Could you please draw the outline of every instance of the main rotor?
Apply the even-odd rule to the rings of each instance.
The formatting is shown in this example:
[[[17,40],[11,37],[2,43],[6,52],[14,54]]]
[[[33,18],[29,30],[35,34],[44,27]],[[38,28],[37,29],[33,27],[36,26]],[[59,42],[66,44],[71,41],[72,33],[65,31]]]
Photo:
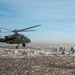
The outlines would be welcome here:
[[[24,32],[33,31],[37,31],[35,30],[29,30],[36,27],[40,26],[42,25],[37,25],[29,27],[23,29],[17,30],[18,29],[12,30],[5,28],[0,27],[0,29],[9,30],[5,32],[1,32],[1,33],[5,33],[12,32],[16,34],[18,34],[18,32]]]

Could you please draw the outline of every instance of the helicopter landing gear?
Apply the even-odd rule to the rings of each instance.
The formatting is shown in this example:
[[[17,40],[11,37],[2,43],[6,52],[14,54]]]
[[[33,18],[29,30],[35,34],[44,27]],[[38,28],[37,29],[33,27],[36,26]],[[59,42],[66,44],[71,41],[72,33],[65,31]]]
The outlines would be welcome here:
[[[26,46],[24,42],[22,45],[24,48]]]
[[[17,47],[16,45],[16,49],[18,49],[18,48],[20,44],[19,43]]]

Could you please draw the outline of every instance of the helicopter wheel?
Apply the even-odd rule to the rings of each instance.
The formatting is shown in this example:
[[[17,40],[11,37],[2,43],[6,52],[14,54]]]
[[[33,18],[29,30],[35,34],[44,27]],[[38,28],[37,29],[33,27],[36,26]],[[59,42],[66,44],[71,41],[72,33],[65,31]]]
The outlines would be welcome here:
[[[16,49],[18,49],[18,46],[16,46]]]
[[[24,47],[27,45],[24,43],[21,45]]]

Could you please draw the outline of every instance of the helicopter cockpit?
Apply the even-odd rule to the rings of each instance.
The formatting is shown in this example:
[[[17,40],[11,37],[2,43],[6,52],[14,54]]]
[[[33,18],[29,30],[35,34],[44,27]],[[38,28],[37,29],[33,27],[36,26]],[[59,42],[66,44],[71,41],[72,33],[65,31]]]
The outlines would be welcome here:
[[[16,34],[20,37],[18,38],[24,39],[28,39],[28,37],[24,35],[20,34]]]

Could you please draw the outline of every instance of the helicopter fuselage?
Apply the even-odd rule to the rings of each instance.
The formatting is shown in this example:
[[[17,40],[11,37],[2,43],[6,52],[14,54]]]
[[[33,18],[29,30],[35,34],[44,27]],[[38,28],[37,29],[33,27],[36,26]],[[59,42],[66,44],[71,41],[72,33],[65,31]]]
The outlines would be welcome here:
[[[17,45],[22,44],[24,48],[26,43],[30,43],[32,41],[30,39],[25,36],[21,34],[11,34],[13,35],[5,36],[5,38],[0,38],[0,42],[6,42],[8,44],[19,44]]]
[[[21,43],[24,48],[26,43],[30,43],[32,41],[30,39],[25,36],[21,34],[18,33],[21,32],[25,32],[32,31],[36,31],[34,30],[29,30],[31,29],[39,26],[41,25],[36,25],[34,26],[33,26],[21,29],[17,30],[17,29],[9,31],[3,32],[0,31],[0,33],[4,33],[13,32],[14,34],[7,36],[3,37],[5,38],[0,38],[0,42],[6,42],[8,44],[17,44],[19,45],[15,47],[18,48]],[[9,30],[11,29],[9,29],[0,27],[0,29]]]
[[[25,36],[21,34],[12,34],[14,35],[6,36],[5,35],[6,43],[11,44],[17,44],[26,43],[30,43],[31,42],[30,39]]]

